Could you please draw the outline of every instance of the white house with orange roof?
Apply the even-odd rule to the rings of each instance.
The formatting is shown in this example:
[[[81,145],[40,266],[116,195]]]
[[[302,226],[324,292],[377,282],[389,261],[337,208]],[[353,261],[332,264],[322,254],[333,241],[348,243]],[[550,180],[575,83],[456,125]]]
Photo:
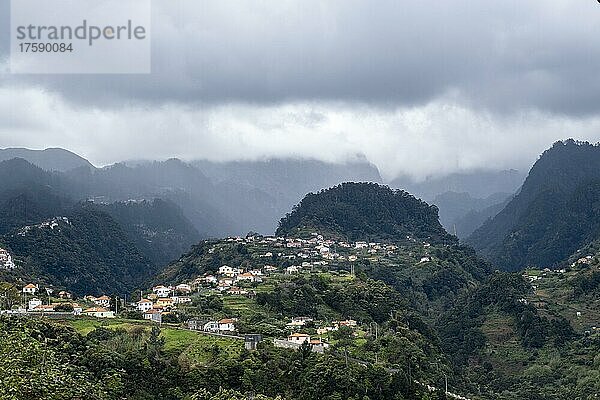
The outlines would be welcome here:
[[[28,283],[30,284],[25,285],[22,290],[22,293],[27,294],[35,294],[38,290],[39,292],[39,286],[36,284]]]
[[[137,309],[140,311],[145,312],[153,308],[153,302],[147,299],[141,299],[141,300],[137,302]]]
[[[310,335],[302,333],[294,333],[288,336],[288,341],[297,344],[301,344],[306,342],[310,342],[311,338],[310,339]]]
[[[97,305],[103,307],[110,307],[110,304],[111,300],[109,296],[103,295],[103,296],[96,298],[92,301]]]
[[[218,321],[218,327],[219,331],[227,331],[232,332],[236,330],[235,325],[235,319],[222,319]]]

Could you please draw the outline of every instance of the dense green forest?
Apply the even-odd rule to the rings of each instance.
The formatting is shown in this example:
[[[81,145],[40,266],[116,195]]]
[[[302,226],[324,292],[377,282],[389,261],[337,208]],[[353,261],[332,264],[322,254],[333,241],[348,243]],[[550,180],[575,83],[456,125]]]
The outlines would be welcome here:
[[[304,230],[319,230],[351,240],[397,240],[408,235],[436,243],[453,243],[457,240],[445,231],[439,222],[437,209],[401,190],[393,190],[388,187],[372,183],[344,183],[315,194],[307,194],[295,208],[280,221],[276,235],[297,235]]]
[[[128,237],[136,246],[154,265],[163,266],[176,259],[189,250],[191,246],[200,240],[200,235],[196,229],[185,217],[180,208],[171,202],[157,198],[151,201],[127,202],[117,202],[105,205],[99,205],[100,209],[113,217],[124,229]]]
[[[8,248],[23,265],[19,267],[29,276],[39,281],[44,281],[73,291],[78,294],[128,293],[150,277],[156,270],[149,261],[130,241],[117,222],[107,214],[97,209],[94,205],[81,204],[74,207],[63,217],[52,219],[45,223],[26,227],[16,230],[0,239],[4,247]]]
[[[556,142],[552,148],[545,151],[534,165],[520,191],[501,212],[478,229],[467,239],[467,243],[471,244],[484,256],[496,265],[507,270],[518,270],[528,266],[548,267],[561,263],[577,250],[600,236],[600,147],[586,142],[576,142],[572,139],[562,142]]]
[[[155,274],[159,268],[177,258],[199,240],[199,233],[186,218],[179,207],[169,201],[158,199],[150,201],[106,203],[95,203],[78,200],[85,199],[86,187],[62,173],[45,171],[19,158],[0,162],[0,244],[12,252],[17,262],[17,269],[9,274],[0,271],[7,280],[23,282],[35,280],[58,286],[79,294],[128,293]]]

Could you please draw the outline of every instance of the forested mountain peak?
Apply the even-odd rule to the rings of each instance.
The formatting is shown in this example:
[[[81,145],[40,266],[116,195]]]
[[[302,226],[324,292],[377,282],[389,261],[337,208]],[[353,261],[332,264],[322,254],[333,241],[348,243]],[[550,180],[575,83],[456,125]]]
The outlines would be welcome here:
[[[500,267],[511,270],[520,269],[528,265],[545,267],[554,265],[563,261],[578,249],[598,237],[600,233],[600,214],[598,204],[600,196],[600,146],[570,139],[557,142],[543,153],[532,168],[520,191],[501,212],[474,232],[466,241],[471,244],[483,254]]]
[[[334,187],[306,195],[302,201],[288,214],[281,220],[276,235],[294,236],[305,230],[323,230],[351,240],[395,240],[404,239],[409,236],[434,242],[445,242],[452,243],[457,240],[445,231],[439,222],[437,207],[431,206],[402,190],[395,190],[385,186],[373,183],[343,183]]]

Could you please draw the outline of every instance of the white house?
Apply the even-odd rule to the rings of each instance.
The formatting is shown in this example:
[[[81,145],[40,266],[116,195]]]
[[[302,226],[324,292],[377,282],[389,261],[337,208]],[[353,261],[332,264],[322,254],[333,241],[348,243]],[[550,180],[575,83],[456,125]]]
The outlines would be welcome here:
[[[140,311],[145,312],[153,308],[153,302],[147,299],[142,299],[138,302],[137,303],[137,309]]]
[[[157,295],[159,297],[169,297],[170,293],[171,293],[171,289],[162,285],[157,286],[153,287],[153,293]]]
[[[173,304],[180,304],[191,303],[192,301],[193,300],[189,297],[185,296],[172,296],[171,299],[173,300]]]
[[[39,290],[39,286],[37,284],[35,285],[30,283],[23,287],[22,292],[25,294],[34,294]]]
[[[226,265],[222,265],[218,270],[218,273],[222,275],[233,276],[238,274],[242,272],[241,269],[235,268]]]
[[[218,332],[219,330],[219,323],[216,321],[210,321],[205,324],[204,323],[203,330],[206,332]]]
[[[82,312],[86,315],[98,318],[115,318],[115,316],[114,311],[109,311],[108,309],[100,307],[92,307],[94,308],[89,308]]]
[[[286,274],[292,274],[300,272],[298,266],[294,265],[293,265],[286,268]]]
[[[292,318],[291,322],[286,325],[291,326],[303,326],[308,322],[309,322],[313,321],[313,319],[309,317],[295,317],[293,318]]]
[[[319,250],[320,254],[328,254],[330,251],[329,247],[325,246],[318,246],[317,249]]]
[[[58,295],[60,298],[65,299],[70,299],[72,298],[72,294],[66,291],[60,291]]]
[[[217,277],[216,277],[212,275],[209,275],[203,278],[203,279],[205,283],[212,284],[217,283],[218,281]]]
[[[261,282],[262,280],[261,278],[249,272],[248,272],[238,275],[236,278],[237,281],[258,282]]]
[[[180,284],[176,286],[175,289],[177,292],[187,294],[185,293],[190,293],[192,290],[191,286],[187,284]]]
[[[30,310],[30,311],[36,308],[37,306],[42,305],[42,301],[41,300],[36,298],[32,298],[28,303],[28,310]]]
[[[101,307],[110,307],[110,299],[108,296],[104,295],[103,296],[96,298],[93,301],[95,304]]]
[[[218,322],[218,330],[221,331],[227,331],[231,332],[235,331],[235,320],[233,319],[223,319],[219,321]]]
[[[307,342],[310,342],[310,335],[306,334],[298,333],[294,333],[288,336],[288,341],[293,343],[300,344]]]
[[[420,259],[420,263],[430,262],[431,260],[431,258],[426,256],[427,257],[423,257]]]
[[[162,322],[162,314],[160,310],[155,309],[151,309],[144,312],[144,319],[149,320],[156,322]]]

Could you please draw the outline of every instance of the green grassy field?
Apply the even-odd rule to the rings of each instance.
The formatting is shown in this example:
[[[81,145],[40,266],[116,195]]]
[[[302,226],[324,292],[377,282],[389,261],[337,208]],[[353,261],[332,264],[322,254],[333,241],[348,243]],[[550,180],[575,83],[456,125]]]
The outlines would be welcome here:
[[[243,348],[243,341],[229,338],[213,336],[194,331],[191,331],[172,326],[162,324],[161,328],[161,335],[165,340],[165,352],[172,354],[179,354],[180,358],[184,358],[191,363],[200,363],[205,364],[215,357],[235,358]],[[102,327],[110,329],[122,329],[129,330],[137,326],[142,326],[149,330],[156,325],[149,321],[132,320],[122,319],[101,319],[81,318],[82,319],[66,320],[61,322],[73,327],[80,334],[86,335],[97,327]]]

